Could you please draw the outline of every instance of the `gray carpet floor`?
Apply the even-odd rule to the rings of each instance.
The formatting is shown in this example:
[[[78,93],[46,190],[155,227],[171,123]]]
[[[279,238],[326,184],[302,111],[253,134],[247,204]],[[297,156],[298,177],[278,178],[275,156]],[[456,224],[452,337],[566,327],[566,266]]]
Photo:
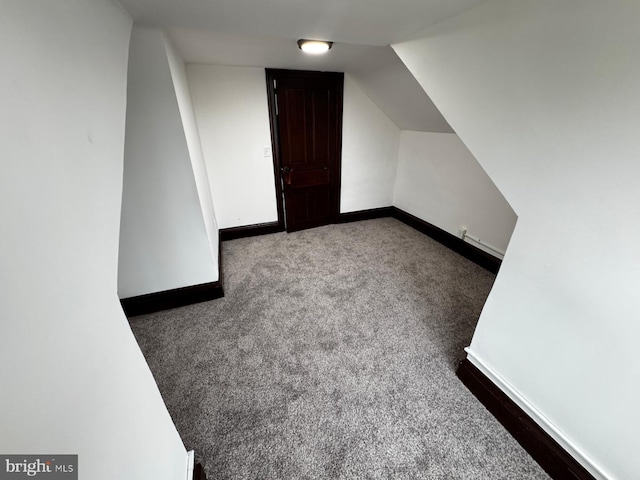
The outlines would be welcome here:
[[[481,310],[495,276],[395,219],[381,219],[229,241],[223,244],[225,298],[135,318],[130,323],[186,447],[194,450],[210,479],[545,479],[549,477],[455,377],[455,369],[470,341]]]

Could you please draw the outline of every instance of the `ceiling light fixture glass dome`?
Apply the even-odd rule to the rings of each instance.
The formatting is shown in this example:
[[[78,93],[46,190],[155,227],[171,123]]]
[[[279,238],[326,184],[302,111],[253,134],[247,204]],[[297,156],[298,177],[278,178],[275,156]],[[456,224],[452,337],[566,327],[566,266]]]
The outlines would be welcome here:
[[[322,54],[327,52],[332,46],[333,42],[313,40],[300,39],[297,43],[299,48],[304,52],[310,54]]]

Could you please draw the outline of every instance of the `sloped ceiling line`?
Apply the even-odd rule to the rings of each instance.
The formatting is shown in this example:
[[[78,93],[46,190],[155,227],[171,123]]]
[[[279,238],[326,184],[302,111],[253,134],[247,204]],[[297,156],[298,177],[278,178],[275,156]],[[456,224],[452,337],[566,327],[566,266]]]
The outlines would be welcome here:
[[[374,2],[367,0],[327,0],[320,2],[309,0],[187,0],[119,0],[138,23],[165,28],[186,63],[333,71],[342,71],[350,75],[396,126],[402,130],[448,133],[454,132],[431,100],[389,45],[487,0],[402,0]],[[295,44],[298,38],[316,38],[334,41],[334,47],[327,56],[304,56]]]

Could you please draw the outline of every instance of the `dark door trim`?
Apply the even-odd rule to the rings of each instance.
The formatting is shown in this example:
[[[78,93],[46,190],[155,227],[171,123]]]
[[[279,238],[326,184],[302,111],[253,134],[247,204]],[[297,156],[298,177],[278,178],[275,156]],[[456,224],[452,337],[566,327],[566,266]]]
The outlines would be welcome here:
[[[276,194],[276,199],[278,223],[279,228],[285,229],[282,180],[281,173],[281,167],[279,143],[278,125],[276,109],[275,87],[276,79],[274,69],[266,69],[266,80],[268,103],[270,130],[274,175]]]
[[[335,211],[331,213],[331,223],[339,222],[340,208],[341,176],[342,132],[343,102],[343,95],[344,73],[340,72],[328,72],[274,69],[265,68],[270,128],[273,160],[278,221],[278,225],[282,230],[286,229],[284,206],[283,186],[281,169],[282,165],[280,149],[277,104],[276,96],[277,92],[276,84],[279,78],[283,77],[312,78],[332,78],[338,80],[336,114],[336,181],[333,205],[335,205]]]

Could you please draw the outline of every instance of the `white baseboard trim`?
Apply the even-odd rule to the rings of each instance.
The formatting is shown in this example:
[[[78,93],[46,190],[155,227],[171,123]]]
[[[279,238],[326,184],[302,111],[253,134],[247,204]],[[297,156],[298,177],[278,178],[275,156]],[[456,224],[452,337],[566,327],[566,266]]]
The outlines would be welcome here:
[[[187,452],[187,473],[186,480],[193,480],[194,472],[194,452],[195,451],[191,450]]]
[[[615,480],[608,473],[588,456],[569,438],[522,395],[496,372],[493,368],[484,361],[468,347],[464,349],[467,354],[467,359],[487,377],[528,415],[549,435],[598,480]]]

